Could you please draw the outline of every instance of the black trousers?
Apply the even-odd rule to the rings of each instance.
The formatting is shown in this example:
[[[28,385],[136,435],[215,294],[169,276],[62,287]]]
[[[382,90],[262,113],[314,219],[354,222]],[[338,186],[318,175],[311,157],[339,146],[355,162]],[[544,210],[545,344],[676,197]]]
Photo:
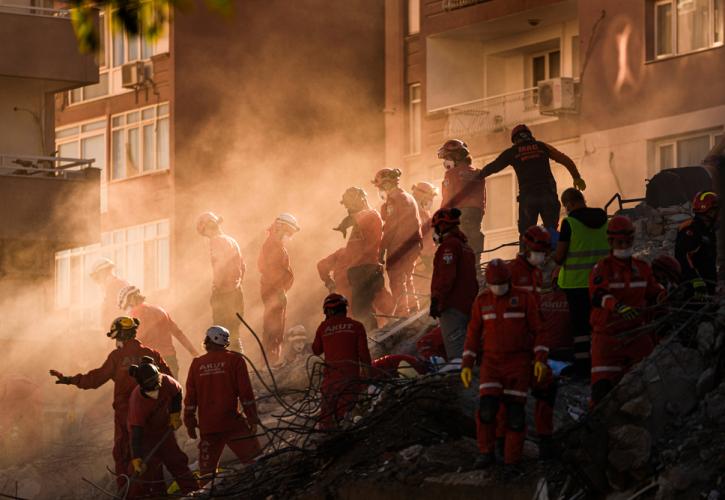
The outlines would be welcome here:
[[[587,375],[591,368],[590,350],[591,346],[591,332],[590,317],[591,305],[588,288],[571,288],[564,289],[569,307],[573,333],[574,348],[575,368],[581,375]]]
[[[544,186],[540,190],[521,192],[518,197],[519,205],[519,211],[518,226],[519,234],[523,235],[530,226],[537,224],[540,215],[544,226],[550,231],[555,229],[558,225],[561,205],[558,199],[556,191]]]
[[[382,266],[375,264],[369,264],[365,265],[357,266],[348,269],[347,274],[351,289],[351,299],[352,303],[351,308],[352,317],[362,323],[368,332],[377,328],[377,322],[374,313],[373,303],[376,295],[384,286],[384,279]]]

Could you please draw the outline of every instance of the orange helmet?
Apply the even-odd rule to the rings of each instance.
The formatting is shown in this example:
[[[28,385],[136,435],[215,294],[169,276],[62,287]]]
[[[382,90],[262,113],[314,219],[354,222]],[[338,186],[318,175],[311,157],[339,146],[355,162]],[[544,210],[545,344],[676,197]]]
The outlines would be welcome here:
[[[535,225],[528,228],[522,237],[523,242],[527,248],[533,251],[545,251],[551,249],[551,236],[547,229],[539,225]]]
[[[325,298],[323,305],[323,310],[333,309],[337,309],[342,307],[347,308],[348,306],[348,301],[342,294],[332,293]]]
[[[705,213],[711,210],[719,207],[719,197],[716,193],[709,191],[704,191],[696,194],[693,200],[692,205],[692,209],[694,213]]]
[[[419,182],[412,186],[413,193],[418,192],[422,194],[430,197],[434,197],[438,195],[438,189],[433,184],[426,182]]]
[[[490,261],[486,267],[485,276],[487,283],[495,285],[507,283],[511,278],[511,272],[508,265],[501,259],[496,258]]]
[[[533,137],[531,132],[529,128],[524,124],[519,124],[514,127],[511,132],[511,142],[513,143],[517,137],[521,134],[525,134],[529,137]]]
[[[438,158],[456,161],[460,161],[470,156],[470,154],[466,143],[458,139],[452,139],[445,142],[439,149],[437,153]]]
[[[437,211],[433,215],[431,223],[433,227],[440,225],[456,226],[460,224],[461,211],[456,208],[442,208]]]
[[[615,216],[608,222],[607,233],[609,239],[617,240],[632,241],[634,238],[634,227],[631,221],[628,217],[619,215],[620,216]]]
[[[402,172],[398,169],[385,168],[380,170],[376,173],[375,178],[371,181],[374,186],[379,187],[385,182],[392,182],[397,184],[402,174]]]
[[[667,277],[669,281],[676,283],[681,282],[682,269],[680,264],[674,257],[663,254],[658,256],[652,261],[651,265],[652,269],[655,274],[661,274]]]

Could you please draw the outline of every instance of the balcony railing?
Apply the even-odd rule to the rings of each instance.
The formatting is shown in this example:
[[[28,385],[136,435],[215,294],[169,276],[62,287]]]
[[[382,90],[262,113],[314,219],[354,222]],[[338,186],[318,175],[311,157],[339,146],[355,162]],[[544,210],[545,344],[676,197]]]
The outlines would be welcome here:
[[[92,166],[94,159],[85,159],[54,157],[10,155],[4,154],[0,154],[0,175],[20,176],[27,177],[31,176],[42,177],[56,177],[66,179],[72,178],[78,175],[78,172],[86,169]]]
[[[519,123],[533,123],[552,120],[552,116],[542,116],[539,111],[538,102],[538,89],[534,87],[455,105],[447,109],[448,116],[445,131],[446,137],[463,137],[477,134],[499,132],[511,128]]]
[[[0,12],[7,12],[15,14],[29,15],[33,15],[47,17],[53,17],[70,18],[70,10],[66,9],[62,9],[32,6],[28,5],[20,5],[4,4],[0,3]]]

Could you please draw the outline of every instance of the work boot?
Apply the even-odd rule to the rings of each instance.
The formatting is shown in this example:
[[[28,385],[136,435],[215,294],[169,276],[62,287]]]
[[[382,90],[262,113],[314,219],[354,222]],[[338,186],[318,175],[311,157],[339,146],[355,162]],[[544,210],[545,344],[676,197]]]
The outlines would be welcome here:
[[[496,461],[494,453],[481,453],[476,459],[474,463],[474,469],[484,469],[494,465]]]
[[[553,457],[553,444],[551,436],[539,436],[539,460],[544,461],[551,460]]]
[[[505,437],[496,437],[495,456],[497,461],[503,463],[504,459],[505,447]]]

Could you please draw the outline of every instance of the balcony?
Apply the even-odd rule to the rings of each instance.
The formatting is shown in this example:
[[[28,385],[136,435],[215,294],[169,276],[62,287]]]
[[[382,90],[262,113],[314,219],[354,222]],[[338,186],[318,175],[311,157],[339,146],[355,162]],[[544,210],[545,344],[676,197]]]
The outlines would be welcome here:
[[[100,236],[100,170],[91,167],[93,160],[67,158],[8,155],[0,153],[0,240],[27,241],[45,241],[52,247],[66,247],[87,245],[98,241]]]
[[[469,137],[476,134],[484,134],[498,132],[513,128],[517,123],[525,123],[533,125],[557,119],[555,117],[542,115],[538,107],[538,88],[530,88],[459,104],[446,109],[447,116],[446,125],[444,131],[446,137]]]
[[[46,81],[46,92],[60,91],[98,82],[98,68],[93,55],[80,53],[70,18],[70,11],[63,9],[54,9],[22,5],[0,4],[0,76],[40,79]]]

